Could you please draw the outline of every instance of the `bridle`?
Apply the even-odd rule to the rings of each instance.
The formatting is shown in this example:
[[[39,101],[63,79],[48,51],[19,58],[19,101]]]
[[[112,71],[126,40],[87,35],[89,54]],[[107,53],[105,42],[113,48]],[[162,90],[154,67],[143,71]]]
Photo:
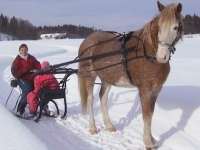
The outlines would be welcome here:
[[[177,35],[173,42],[170,44],[166,42],[160,41],[158,41],[158,45],[159,43],[160,45],[168,47],[170,54],[170,60],[173,54],[174,54],[176,50],[175,45],[179,40],[180,38],[181,40],[181,36],[183,31],[183,26],[181,22],[180,21],[177,29]]]
[[[158,43],[159,45],[168,47],[168,48],[170,52],[170,58],[172,53],[173,54],[174,54],[176,50],[175,45],[175,41],[174,43],[175,39],[172,43],[172,44],[167,43],[162,41],[158,41]]]

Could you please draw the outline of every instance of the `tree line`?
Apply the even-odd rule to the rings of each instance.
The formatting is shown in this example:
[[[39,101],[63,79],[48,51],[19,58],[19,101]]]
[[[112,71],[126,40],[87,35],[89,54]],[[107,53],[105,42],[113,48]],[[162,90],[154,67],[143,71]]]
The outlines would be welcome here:
[[[2,14],[0,16],[0,32],[3,33],[10,35],[17,39],[21,40],[28,39],[38,39],[40,38],[40,34],[57,33],[66,33],[66,37],[71,38],[84,38],[94,31],[96,31],[96,29],[88,27],[72,25],[67,25],[47,26],[41,26],[37,27],[35,26],[27,20],[21,19],[14,16],[10,18]],[[184,33],[187,34],[191,34],[200,33],[200,17],[194,14],[193,16],[189,15],[186,15],[183,20],[184,22]]]
[[[28,20],[25,20],[17,18],[14,16],[10,18],[1,14],[0,17],[0,32],[3,33],[13,36],[14,38],[22,40],[27,39],[38,39],[38,37],[37,28],[32,25]]]
[[[193,16],[189,15],[186,15],[183,20],[184,22],[184,33],[187,34],[193,34],[200,33],[200,17],[198,15],[194,14]]]
[[[40,34],[57,33],[66,33],[66,37],[71,38],[84,38],[90,34],[91,33],[95,31],[96,31],[96,29],[88,27],[82,26],[78,25],[80,26],[72,25],[59,25],[55,26],[45,26],[41,27],[41,26],[37,28],[38,33]]]
[[[41,34],[56,33],[66,33],[66,37],[71,38],[83,38],[85,37],[96,30],[93,28],[81,26],[72,25],[68,25],[48,26],[41,26],[37,27],[35,26],[27,20],[21,19],[22,18],[17,18],[14,16],[10,18],[2,14],[0,16],[0,32],[3,33],[13,36],[16,39],[22,40],[33,39],[39,39]]]

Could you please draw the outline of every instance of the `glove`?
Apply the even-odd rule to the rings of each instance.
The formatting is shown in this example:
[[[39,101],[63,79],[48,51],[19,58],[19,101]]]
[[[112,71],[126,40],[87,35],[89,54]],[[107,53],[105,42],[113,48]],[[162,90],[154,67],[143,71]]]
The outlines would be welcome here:
[[[40,74],[41,72],[41,70],[39,69],[35,69],[28,71],[35,76]]]
[[[41,70],[37,69],[33,69],[28,72],[32,73],[37,73]]]
[[[15,79],[11,79],[10,84],[11,87],[17,87],[18,85],[17,80]]]
[[[41,69],[41,73],[46,74],[44,73],[49,73],[51,68],[50,67],[46,67]]]
[[[46,67],[41,70],[46,71],[48,71],[52,68],[49,66]]]

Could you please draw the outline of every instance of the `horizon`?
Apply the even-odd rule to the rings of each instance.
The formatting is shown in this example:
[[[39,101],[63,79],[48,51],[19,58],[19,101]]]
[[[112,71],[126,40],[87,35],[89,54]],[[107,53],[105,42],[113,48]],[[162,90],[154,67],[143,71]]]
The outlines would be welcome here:
[[[104,0],[100,1],[88,0],[84,1],[78,0],[71,0],[67,1],[61,0],[57,2],[53,0],[45,0],[41,1],[35,0],[14,0],[0,0],[1,4],[0,7],[1,13],[9,17],[15,16],[15,17],[30,21],[34,26],[52,26],[68,24],[74,25],[78,25],[88,27],[92,27],[96,29],[108,30],[121,31],[128,31],[137,29],[142,27],[145,23],[149,21],[158,14],[156,0],[151,0],[147,1],[141,0],[137,2],[130,0],[117,1],[113,0],[108,1]],[[193,14],[199,15],[200,11],[199,7],[200,5],[200,1],[191,2],[186,0],[180,0],[183,6],[183,15],[195,15]],[[164,5],[168,4],[172,2],[178,2],[173,0],[160,0]]]

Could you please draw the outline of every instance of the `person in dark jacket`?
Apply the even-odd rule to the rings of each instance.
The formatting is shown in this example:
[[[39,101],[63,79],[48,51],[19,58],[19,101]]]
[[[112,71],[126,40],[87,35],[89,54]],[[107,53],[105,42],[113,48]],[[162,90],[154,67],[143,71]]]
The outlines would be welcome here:
[[[17,112],[21,115],[24,113],[26,105],[27,105],[27,95],[33,88],[33,83],[35,74],[37,71],[37,70],[41,69],[41,66],[39,61],[33,56],[28,53],[28,46],[25,44],[21,44],[19,47],[19,53],[14,60],[11,67],[11,72],[13,76],[17,79],[18,84],[20,87],[22,91],[22,93],[20,101],[17,108]]]

